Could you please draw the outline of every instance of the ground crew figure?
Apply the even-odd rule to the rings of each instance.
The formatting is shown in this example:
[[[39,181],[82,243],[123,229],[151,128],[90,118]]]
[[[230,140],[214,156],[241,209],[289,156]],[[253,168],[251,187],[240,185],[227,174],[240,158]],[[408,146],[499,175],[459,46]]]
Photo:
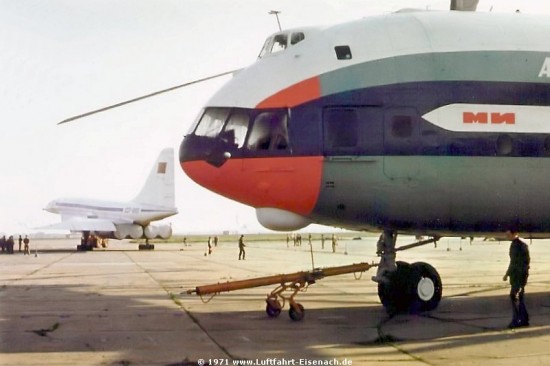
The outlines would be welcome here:
[[[529,325],[529,318],[524,301],[525,287],[527,283],[529,272],[530,257],[528,247],[526,243],[519,239],[518,234],[515,230],[508,230],[506,233],[507,239],[511,240],[510,250],[509,251],[510,261],[509,266],[503,278],[504,282],[509,279],[511,287],[510,296],[513,312],[512,322],[509,324],[509,328],[524,327]]]
[[[7,248],[8,254],[14,254],[14,237],[11,235],[10,235],[7,242]]]
[[[332,234],[332,252],[335,253],[336,249],[337,242],[335,234]]]
[[[23,240],[24,246],[24,255],[30,255],[30,249],[29,245],[30,241],[27,234]]]
[[[245,250],[244,235],[241,235],[239,239],[239,244],[238,242],[239,248],[239,259],[240,261],[242,256],[242,260],[245,260]]]
[[[18,240],[18,251],[21,252],[22,247],[22,243],[23,239],[22,239],[21,235],[19,235]]]
[[[0,238],[0,244],[1,252],[5,252],[6,248],[6,240],[5,236],[2,236],[2,238]]]
[[[214,246],[217,247],[218,245],[218,240],[219,240],[217,236],[215,236],[214,239]]]
[[[208,255],[211,255],[212,253],[212,247],[211,242],[212,240],[210,236],[208,239]]]

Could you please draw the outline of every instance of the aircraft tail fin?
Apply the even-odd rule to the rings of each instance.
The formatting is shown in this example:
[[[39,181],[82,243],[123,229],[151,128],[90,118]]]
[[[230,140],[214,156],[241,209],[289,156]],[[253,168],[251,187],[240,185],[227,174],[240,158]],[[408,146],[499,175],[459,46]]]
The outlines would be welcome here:
[[[175,194],[174,171],[174,151],[172,148],[168,148],[161,151],[145,183],[140,192],[133,200],[134,202],[158,206],[171,207],[171,208],[175,207]]]

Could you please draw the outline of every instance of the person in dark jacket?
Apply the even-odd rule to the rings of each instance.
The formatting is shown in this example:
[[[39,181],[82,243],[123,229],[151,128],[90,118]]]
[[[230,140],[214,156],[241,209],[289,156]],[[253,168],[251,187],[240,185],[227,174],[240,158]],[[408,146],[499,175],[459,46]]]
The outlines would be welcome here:
[[[245,260],[245,256],[246,254],[245,250],[244,235],[241,235],[239,239],[238,245],[239,247],[239,259],[240,261],[242,256],[242,260]]]
[[[511,242],[509,251],[510,261],[507,271],[503,278],[504,282],[509,279],[511,287],[510,296],[513,312],[512,322],[509,324],[509,328],[513,328],[529,326],[529,316],[524,302],[525,288],[529,273],[529,268],[530,260],[529,249],[526,243],[519,239],[518,233],[514,230],[507,230],[506,235]]]

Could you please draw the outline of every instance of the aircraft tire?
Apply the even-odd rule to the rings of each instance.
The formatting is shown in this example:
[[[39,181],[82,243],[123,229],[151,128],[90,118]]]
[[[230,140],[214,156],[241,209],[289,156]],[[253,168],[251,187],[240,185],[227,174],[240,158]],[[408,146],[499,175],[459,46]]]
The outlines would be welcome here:
[[[139,250],[154,250],[155,247],[154,244],[139,244],[138,247]]]
[[[268,303],[266,306],[266,312],[269,317],[274,318],[279,316],[281,312],[281,307],[275,307]]]
[[[411,264],[404,262],[396,261],[397,269],[388,276],[388,282],[378,282],[378,293],[380,300],[388,315],[392,316],[398,313],[408,312],[412,301],[410,287],[409,277],[411,273]]]
[[[421,262],[418,262],[411,264],[411,272],[410,276],[411,288],[411,294],[412,300],[410,308],[410,312],[415,313],[434,310],[438,306],[442,296],[442,284],[440,276],[434,267],[427,263]]]
[[[301,321],[305,315],[304,308],[301,304],[297,303],[294,305],[298,308],[296,310],[291,304],[289,311],[289,317],[294,321]]]

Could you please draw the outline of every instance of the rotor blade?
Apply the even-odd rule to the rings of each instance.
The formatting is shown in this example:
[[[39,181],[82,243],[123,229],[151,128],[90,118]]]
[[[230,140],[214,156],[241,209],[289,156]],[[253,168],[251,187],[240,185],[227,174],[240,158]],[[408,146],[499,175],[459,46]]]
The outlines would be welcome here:
[[[241,69],[234,70],[225,72],[189,82],[169,88],[151,93],[143,96],[138,97],[95,110],[82,114],[68,118],[57,123],[59,125],[92,115],[106,111],[115,108],[128,104],[152,97],[165,93],[173,91],[177,89],[185,87],[219,77],[234,73],[241,70]]]
[[[476,11],[476,10],[479,0],[451,0],[451,3],[450,10],[467,11]]]

